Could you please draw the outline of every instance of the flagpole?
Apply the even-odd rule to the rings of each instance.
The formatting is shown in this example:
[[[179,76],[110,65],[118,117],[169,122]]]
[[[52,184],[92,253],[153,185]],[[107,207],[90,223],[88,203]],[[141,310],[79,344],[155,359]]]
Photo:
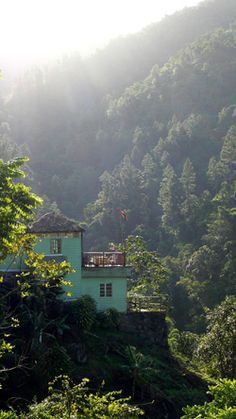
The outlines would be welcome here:
[[[126,220],[126,212],[123,210],[119,209],[120,215],[120,222],[121,236],[121,240],[123,249],[124,259],[124,267],[126,263],[126,248],[125,239],[124,237],[125,233],[124,229],[125,225],[124,223]]]
[[[122,217],[120,217],[120,221],[121,233],[121,240],[123,249],[124,261],[124,265],[125,267],[126,255],[125,247],[124,236],[124,221]]]

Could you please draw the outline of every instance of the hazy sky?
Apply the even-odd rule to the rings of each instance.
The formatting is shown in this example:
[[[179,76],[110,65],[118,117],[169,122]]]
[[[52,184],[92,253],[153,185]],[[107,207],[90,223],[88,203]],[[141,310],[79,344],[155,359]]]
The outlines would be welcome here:
[[[8,60],[14,62],[34,62],[49,57],[54,58],[64,53],[77,50],[83,55],[89,53],[102,46],[110,39],[120,35],[136,32],[151,23],[159,20],[163,17],[185,7],[197,5],[201,0],[0,0],[0,37],[1,41],[0,60]]]

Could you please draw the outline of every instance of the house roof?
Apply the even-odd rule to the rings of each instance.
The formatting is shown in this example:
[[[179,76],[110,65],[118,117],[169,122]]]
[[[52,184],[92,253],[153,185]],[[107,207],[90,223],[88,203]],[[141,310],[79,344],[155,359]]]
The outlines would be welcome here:
[[[81,232],[85,231],[84,229],[80,227],[77,221],[68,218],[64,215],[61,213],[50,212],[42,216],[32,224],[30,228],[29,227],[30,232],[35,233],[64,233]]]

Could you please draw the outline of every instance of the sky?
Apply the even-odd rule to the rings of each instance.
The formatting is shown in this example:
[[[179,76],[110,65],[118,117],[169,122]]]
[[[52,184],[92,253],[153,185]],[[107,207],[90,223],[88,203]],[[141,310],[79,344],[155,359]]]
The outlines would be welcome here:
[[[32,64],[59,57],[78,50],[82,56],[89,55],[97,49],[102,47],[112,39],[118,36],[136,32],[140,30],[151,23],[158,21],[163,17],[183,8],[197,5],[201,0],[0,0],[0,37],[1,41],[0,56],[0,62],[8,61],[19,65],[26,62]]]

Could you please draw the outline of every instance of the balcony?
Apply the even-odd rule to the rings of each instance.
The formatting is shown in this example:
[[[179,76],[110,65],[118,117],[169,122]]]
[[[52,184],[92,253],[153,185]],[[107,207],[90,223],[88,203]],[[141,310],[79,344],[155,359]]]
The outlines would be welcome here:
[[[83,261],[82,266],[85,267],[125,267],[126,265],[125,254],[121,252],[86,252],[84,253],[83,254]]]
[[[49,255],[45,255],[43,259],[46,262],[54,261],[60,263],[64,261],[67,261],[68,259],[67,257],[61,254],[51,254]]]

